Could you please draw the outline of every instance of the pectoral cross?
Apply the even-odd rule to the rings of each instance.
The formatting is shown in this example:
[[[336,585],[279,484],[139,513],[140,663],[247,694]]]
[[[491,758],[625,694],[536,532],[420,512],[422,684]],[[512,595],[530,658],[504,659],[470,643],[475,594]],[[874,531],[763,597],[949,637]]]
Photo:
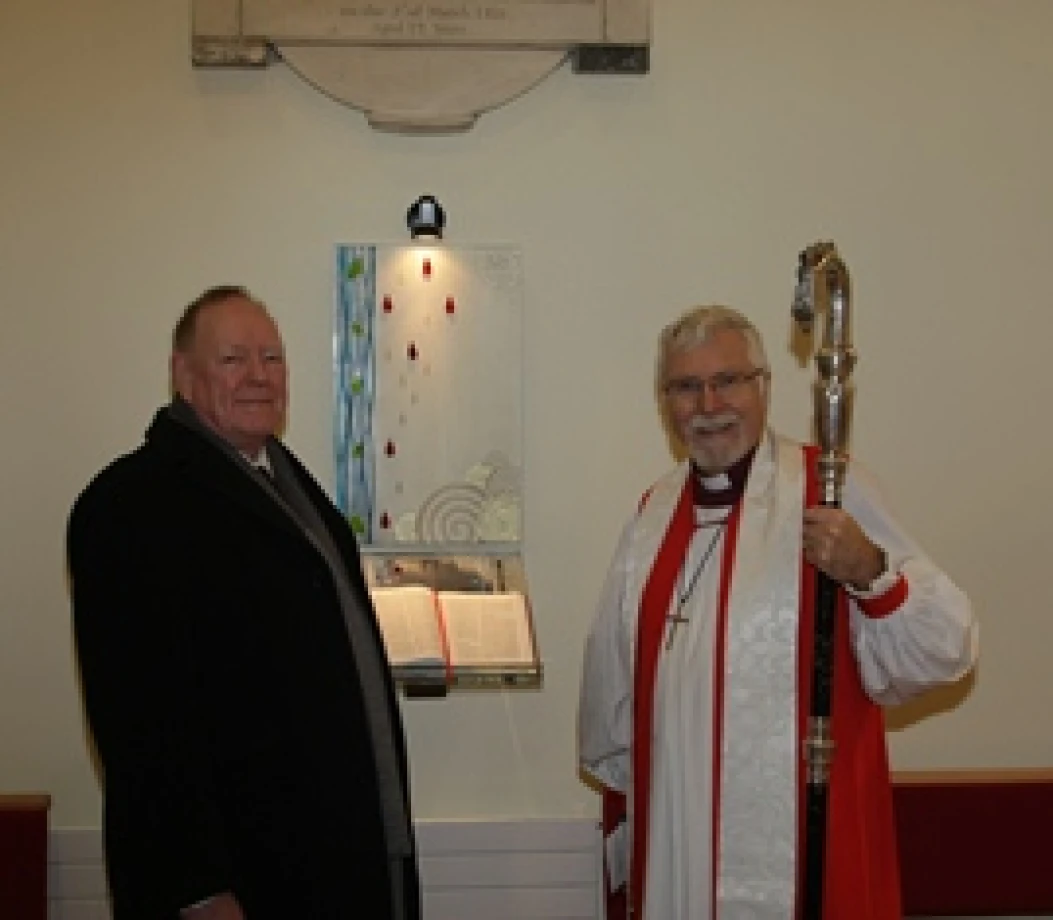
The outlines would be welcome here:
[[[688,618],[680,614],[678,609],[678,612],[669,616],[670,626],[665,646],[666,650],[670,650],[678,627],[681,623],[688,623]]]
[[[713,535],[700,561],[695,568],[685,588],[677,596],[675,612],[667,616],[671,624],[665,647],[666,651],[670,649],[679,624],[688,622],[688,618],[682,614],[685,605],[691,596],[692,592],[717,544],[727,522],[727,517],[718,523],[714,530]]]

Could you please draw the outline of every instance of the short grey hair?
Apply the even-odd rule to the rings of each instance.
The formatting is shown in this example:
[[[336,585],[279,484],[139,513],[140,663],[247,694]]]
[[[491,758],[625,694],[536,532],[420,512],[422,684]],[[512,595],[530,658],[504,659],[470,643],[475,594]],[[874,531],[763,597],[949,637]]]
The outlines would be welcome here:
[[[252,295],[244,286],[232,284],[221,284],[209,288],[187,305],[174,327],[172,335],[172,348],[174,352],[187,352],[192,348],[200,314],[212,307],[232,300],[243,299],[256,304],[267,312],[265,306]]]
[[[722,305],[706,305],[691,308],[662,329],[659,337],[655,373],[656,392],[660,395],[665,384],[665,374],[670,354],[705,342],[720,330],[737,330],[746,340],[749,358],[755,367],[770,370],[761,335],[752,322],[744,315],[738,311]]]

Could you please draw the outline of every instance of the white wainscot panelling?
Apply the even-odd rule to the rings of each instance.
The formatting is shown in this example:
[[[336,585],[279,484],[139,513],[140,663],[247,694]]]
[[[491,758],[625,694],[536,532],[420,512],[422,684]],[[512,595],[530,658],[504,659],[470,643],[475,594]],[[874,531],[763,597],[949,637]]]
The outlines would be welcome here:
[[[48,887],[50,920],[111,920],[106,897],[106,881],[103,863],[101,830],[97,828],[56,828],[51,831],[49,846]]]
[[[596,920],[598,907],[599,835],[595,822],[581,819],[561,821],[457,822],[426,822],[417,826],[426,920]]]
[[[598,913],[599,846],[597,825],[589,819],[563,820],[467,821],[420,822],[417,829],[425,920],[596,920]],[[100,829],[57,828],[52,830],[49,872],[50,920],[109,920]]]

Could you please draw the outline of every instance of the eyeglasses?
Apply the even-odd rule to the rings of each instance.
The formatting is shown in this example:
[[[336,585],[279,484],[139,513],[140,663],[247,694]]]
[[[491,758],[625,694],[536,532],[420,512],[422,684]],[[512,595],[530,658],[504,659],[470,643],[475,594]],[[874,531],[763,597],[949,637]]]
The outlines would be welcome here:
[[[668,396],[683,400],[695,400],[704,395],[707,388],[715,397],[732,398],[741,393],[746,384],[761,376],[767,377],[768,372],[766,368],[761,367],[745,371],[730,371],[718,373],[706,378],[695,376],[680,377],[671,379],[665,383],[663,390]]]

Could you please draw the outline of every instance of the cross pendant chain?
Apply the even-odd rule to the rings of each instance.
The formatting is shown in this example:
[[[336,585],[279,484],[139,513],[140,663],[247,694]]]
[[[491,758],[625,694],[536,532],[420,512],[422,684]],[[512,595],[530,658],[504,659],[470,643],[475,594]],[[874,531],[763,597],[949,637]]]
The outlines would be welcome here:
[[[705,568],[722,534],[727,522],[726,518],[717,527],[700,561],[696,567],[682,593],[678,595],[675,611],[667,617],[669,624],[668,634],[665,646],[666,650],[670,650],[679,625],[688,622],[688,617],[683,614],[684,607],[691,596],[696,584]]]

